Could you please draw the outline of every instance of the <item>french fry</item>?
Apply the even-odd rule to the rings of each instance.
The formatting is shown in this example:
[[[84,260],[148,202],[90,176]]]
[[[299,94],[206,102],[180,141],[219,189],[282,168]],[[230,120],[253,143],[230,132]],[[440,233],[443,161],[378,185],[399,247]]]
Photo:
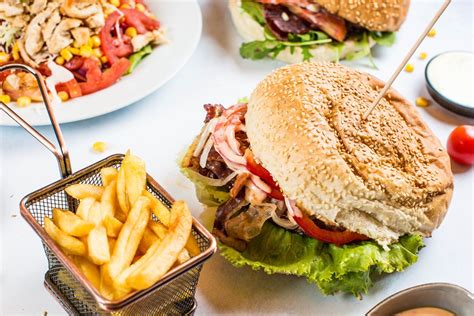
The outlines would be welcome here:
[[[144,190],[143,195],[149,198],[151,202],[151,209],[153,213],[161,223],[167,227],[169,226],[170,216],[170,212],[166,206],[161,202],[152,194],[146,190]]]
[[[120,207],[125,214],[128,214],[130,209],[135,203],[141,195],[146,186],[146,174],[145,163],[139,157],[132,155],[129,150],[123,159],[122,164],[117,177],[117,196]]]
[[[100,284],[98,289],[102,296],[110,300],[114,299],[114,292],[113,285],[106,280],[106,273],[107,275],[106,269],[106,265],[102,265],[100,268]]]
[[[167,228],[162,224],[160,222],[152,221],[151,219],[148,225],[148,226],[155,234],[157,236],[161,239],[165,239],[163,238],[165,237],[167,232]]]
[[[113,284],[113,280],[125,269],[130,265],[136,253],[139,243],[142,238],[150,216],[150,202],[148,198],[140,197],[131,209],[127,219],[122,228],[118,237],[109,263],[106,264],[104,269],[106,280],[109,284]]]
[[[90,208],[88,212],[87,219],[88,221],[93,223],[97,226],[101,225],[103,220],[103,216],[101,208],[101,203],[97,201],[95,201]]]
[[[197,242],[195,238],[192,233],[189,236],[188,240],[187,240],[185,248],[189,253],[191,257],[194,257],[200,254],[201,252],[201,251]]]
[[[104,218],[107,215],[114,216],[115,212],[118,207],[116,200],[116,181],[114,180],[107,186],[106,186],[103,194],[100,200],[101,206],[101,211]]]
[[[85,258],[80,256],[73,256],[73,261],[76,265],[81,271],[84,275],[92,284],[95,288],[99,289],[100,283],[100,272],[99,267],[91,262]]]
[[[177,265],[183,264],[184,263],[188,261],[191,257],[189,253],[186,249],[183,249],[179,254],[175,263]]]
[[[95,202],[95,199],[93,198],[86,198],[81,200],[77,209],[76,214],[78,216],[84,220],[88,220],[88,217],[89,211],[92,206]]]
[[[101,265],[106,263],[110,261],[110,254],[108,241],[106,231],[103,226],[96,226],[89,234],[87,240],[89,257],[94,264]]]
[[[112,181],[116,180],[118,172],[117,169],[116,169],[112,167],[105,167],[100,170],[100,173],[102,181],[104,187],[108,186]]]
[[[100,186],[91,185],[87,184],[74,184],[69,186],[65,188],[65,190],[67,194],[79,200],[80,200],[91,197],[95,199],[95,200],[99,200],[103,194],[104,188]]]
[[[84,220],[75,214],[69,211],[55,208],[53,211],[53,221],[56,225],[58,227],[64,232],[72,236],[79,237],[85,236],[94,228],[94,224],[90,222]]]
[[[103,224],[106,230],[107,234],[107,236],[112,237],[116,237],[118,236],[123,225],[123,223],[119,221],[119,220],[112,216],[107,214],[104,218],[103,220]]]
[[[159,241],[159,239],[155,233],[148,227],[146,227],[143,237],[140,242],[138,249],[142,254],[146,253],[146,252],[155,242]]]
[[[78,239],[74,237],[68,235],[59,229],[53,222],[50,218],[46,217],[44,219],[44,226],[45,230],[50,237],[67,253],[73,255],[78,255],[82,256],[86,255],[86,247],[84,243]]]
[[[142,258],[128,268],[119,276],[118,281],[125,279],[126,285],[133,289],[141,290],[149,287],[158,281],[172,266],[185,246],[191,232],[192,222],[192,216],[185,202],[181,201],[176,201],[171,210],[170,225],[166,237],[159,243],[153,245]]]
[[[113,252],[113,250],[116,242],[116,238],[108,238],[109,249],[112,254]]]

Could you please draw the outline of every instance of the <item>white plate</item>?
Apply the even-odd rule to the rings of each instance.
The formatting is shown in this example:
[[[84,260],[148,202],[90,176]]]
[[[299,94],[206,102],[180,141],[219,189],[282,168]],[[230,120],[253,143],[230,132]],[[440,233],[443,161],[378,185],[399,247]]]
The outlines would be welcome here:
[[[102,115],[125,107],[145,97],[163,85],[175,75],[185,64],[192,55],[196,48],[200,38],[202,29],[202,16],[197,0],[148,0],[146,2],[150,9],[157,17],[162,25],[167,31],[167,36],[170,43],[156,47],[150,55],[146,57],[131,75],[124,77],[118,82],[112,86],[99,92],[60,104],[54,108],[56,117],[59,123],[67,123],[86,119]],[[37,126],[50,124],[48,116],[43,104],[34,104],[27,108],[18,108],[13,102],[11,105],[15,111],[29,123]],[[0,116],[0,125],[9,126],[17,124],[2,112]]]

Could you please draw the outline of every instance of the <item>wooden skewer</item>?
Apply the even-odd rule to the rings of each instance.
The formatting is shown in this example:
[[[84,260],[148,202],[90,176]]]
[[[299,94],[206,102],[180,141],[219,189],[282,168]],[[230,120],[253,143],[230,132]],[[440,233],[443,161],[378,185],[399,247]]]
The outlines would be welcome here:
[[[451,0],[446,0],[436,14],[414,45],[410,50],[396,70],[391,77],[367,111],[362,116],[364,122],[370,114],[385,95],[392,85],[405,66],[418,48],[424,39],[430,31],[451,2]]]

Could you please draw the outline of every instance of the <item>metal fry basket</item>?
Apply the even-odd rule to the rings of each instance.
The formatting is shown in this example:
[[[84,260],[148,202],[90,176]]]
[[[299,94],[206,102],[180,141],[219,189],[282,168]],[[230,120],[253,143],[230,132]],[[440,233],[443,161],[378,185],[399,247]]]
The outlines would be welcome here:
[[[0,72],[5,70],[18,69],[32,73],[35,77],[39,85],[59,146],[59,150],[50,142],[27,123],[5,104],[0,101],[0,108],[52,152],[58,160],[62,179],[32,193],[23,198],[20,205],[21,214],[24,218],[41,238],[48,261],[49,270],[45,274],[45,287],[58,301],[70,315],[185,315],[193,314],[197,305],[194,297],[202,265],[216,250],[216,242],[212,235],[197,221],[193,219],[192,233],[198,243],[201,253],[183,264],[172,269],[160,280],[150,288],[140,291],[133,292],[119,300],[109,300],[103,297],[83,275],[47,234],[43,228],[45,216],[52,217],[53,208],[67,209],[75,213],[78,201],[68,196],[65,191],[66,187],[72,184],[79,183],[101,185],[100,168],[109,167],[119,168],[124,156],[120,154],[113,155],[75,173],[71,171],[69,156],[62,134],[51,107],[43,79],[37,72],[28,66],[12,64],[0,67]],[[147,175],[147,190],[160,200],[164,205],[170,208],[174,200],[154,179]]]

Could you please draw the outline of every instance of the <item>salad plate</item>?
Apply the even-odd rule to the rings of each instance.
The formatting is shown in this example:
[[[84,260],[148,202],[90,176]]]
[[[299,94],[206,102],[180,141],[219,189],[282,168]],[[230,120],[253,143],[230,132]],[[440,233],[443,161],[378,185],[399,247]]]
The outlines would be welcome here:
[[[130,105],[149,95],[167,82],[183,67],[193,54],[200,39],[202,28],[202,17],[200,8],[196,0],[175,1],[171,0],[152,0],[145,2],[149,9],[156,17],[166,32],[167,43],[154,48],[151,54],[145,58],[134,70],[131,74],[123,77],[117,82],[108,88],[54,105],[56,116],[59,123],[68,123],[88,119],[109,113]],[[20,107],[12,103],[14,110],[33,126],[40,126],[49,124],[48,112],[42,103],[34,103],[26,107]],[[14,126],[15,122],[4,114],[0,112],[0,126]]]

